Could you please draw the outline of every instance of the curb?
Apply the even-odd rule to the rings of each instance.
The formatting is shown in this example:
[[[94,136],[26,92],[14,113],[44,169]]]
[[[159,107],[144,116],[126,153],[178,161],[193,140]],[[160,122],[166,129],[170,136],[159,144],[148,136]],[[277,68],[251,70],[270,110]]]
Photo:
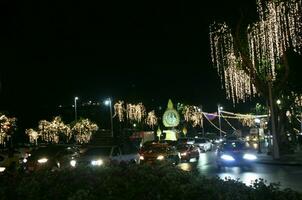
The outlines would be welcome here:
[[[286,166],[302,166],[302,163],[296,162],[280,162],[276,161],[278,162],[270,161],[256,161],[257,164],[262,164],[271,165]]]

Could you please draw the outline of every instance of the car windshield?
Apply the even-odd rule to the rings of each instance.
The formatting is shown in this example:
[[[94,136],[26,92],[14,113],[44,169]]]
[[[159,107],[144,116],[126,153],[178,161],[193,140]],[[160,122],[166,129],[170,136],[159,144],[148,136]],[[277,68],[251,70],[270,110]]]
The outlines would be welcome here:
[[[227,151],[233,151],[240,150],[244,150],[246,147],[245,143],[241,142],[226,142],[228,143],[224,143],[222,147],[222,150]]]
[[[65,149],[65,147],[57,146],[49,146],[47,147],[41,147],[36,150],[34,150],[31,154],[33,155],[30,157],[35,158],[43,156],[54,156],[56,155]]]
[[[157,153],[169,151],[170,149],[170,147],[166,145],[162,146],[164,145],[148,145],[146,146],[145,146],[141,149],[144,151],[152,151],[153,153]]]
[[[195,138],[195,143],[206,143],[206,140],[205,139],[197,138],[196,140]]]
[[[89,156],[110,156],[111,151],[111,147],[103,147],[101,148],[92,148],[87,150],[84,154],[84,155]]]

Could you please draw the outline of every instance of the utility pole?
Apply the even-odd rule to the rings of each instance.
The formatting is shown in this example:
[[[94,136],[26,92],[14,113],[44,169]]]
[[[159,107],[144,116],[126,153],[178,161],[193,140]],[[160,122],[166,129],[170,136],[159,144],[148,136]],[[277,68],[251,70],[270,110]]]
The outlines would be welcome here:
[[[220,139],[222,139],[222,135],[221,126],[221,111],[222,107],[221,109],[220,105],[218,105],[218,109],[219,123],[219,127]]]

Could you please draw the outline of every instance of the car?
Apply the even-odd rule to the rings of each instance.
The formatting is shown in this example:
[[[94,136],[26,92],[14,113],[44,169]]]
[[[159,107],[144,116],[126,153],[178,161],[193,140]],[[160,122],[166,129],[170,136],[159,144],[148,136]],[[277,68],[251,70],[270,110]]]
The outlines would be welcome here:
[[[209,139],[205,138],[195,138],[195,142],[194,144],[199,147],[199,148],[202,152],[211,151],[213,149],[213,145]]]
[[[97,167],[104,166],[123,164],[138,164],[140,160],[139,158],[139,154],[134,152],[135,153],[125,154],[120,147],[116,145],[111,145],[113,146],[93,146],[89,147],[81,154],[79,158],[76,162],[76,165],[83,166]]]
[[[170,145],[169,143],[152,142],[150,143],[144,144],[139,151],[140,157],[140,163],[142,164],[146,163],[150,164],[166,162],[174,164],[178,164],[179,163],[181,158],[180,155],[175,146]]]
[[[24,169],[26,172],[30,172],[44,169],[53,171],[58,170],[64,168],[71,168],[75,166],[75,161],[79,155],[79,148],[75,147],[76,146],[64,145],[49,145],[47,146],[43,146],[39,147],[31,152],[30,153],[28,157],[23,159],[23,163]]]
[[[181,159],[182,161],[186,161],[189,162],[190,160],[190,159],[194,158],[199,161],[200,151],[199,147],[195,146],[196,145],[185,144],[181,144],[176,147],[177,149],[180,153]]]
[[[252,165],[257,159],[257,158],[256,154],[251,151],[247,148],[246,143],[240,140],[236,140],[238,141],[224,142],[219,148],[218,147],[216,160],[218,168],[224,167],[227,166],[235,166],[252,167]]]
[[[21,152],[14,149],[4,149],[6,150],[1,150],[0,155],[0,173],[3,173],[9,171],[14,171],[18,169],[19,165],[19,161],[21,157]]]
[[[194,144],[194,138],[186,137],[181,137],[183,138],[178,138],[177,140],[177,144]]]

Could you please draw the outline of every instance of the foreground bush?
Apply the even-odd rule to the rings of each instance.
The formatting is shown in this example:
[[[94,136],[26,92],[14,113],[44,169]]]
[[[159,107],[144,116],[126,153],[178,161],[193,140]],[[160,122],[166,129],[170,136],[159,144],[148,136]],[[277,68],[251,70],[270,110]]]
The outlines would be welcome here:
[[[70,171],[50,172],[40,172],[28,175],[7,175],[0,178],[0,199],[49,200],[63,199],[74,200],[90,200],[103,199],[107,200],[138,199],[146,200],[161,199],[189,199],[193,200],[198,199],[205,200],[236,199],[240,200],[251,199],[268,200],[272,199],[277,200],[302,199],[301,194],[288,189],[281,191],[278,186],[274,184],[267,186],[261,180],[253,184],[253,186],[249,187],[237,181],[231,180],[222,180],[215,178],[211,179],[199,176],[191,172],[185,172],[169,166],[133,166],[129,167],[121,167],[94,169],[84,168]]]

